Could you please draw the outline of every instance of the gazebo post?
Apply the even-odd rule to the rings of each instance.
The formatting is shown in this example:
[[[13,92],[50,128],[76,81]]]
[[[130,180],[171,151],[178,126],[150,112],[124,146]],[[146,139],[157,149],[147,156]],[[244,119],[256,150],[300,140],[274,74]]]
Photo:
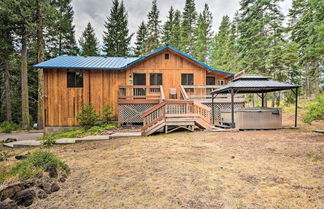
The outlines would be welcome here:
[[[297,128],[297,118],[298,104],[298,87],[296,88],[295,97],[296,95],[295,102],[295,128]]]
[[[215,124],[214,111],[214,94],[212,94],[212,118],[213,124]]]
[[[231,128],[235,128],[234,121],[234,89],[231,89]]]
[[[262,107],[264,107],[264,93],[263,91],[261,95],[262,103]]]

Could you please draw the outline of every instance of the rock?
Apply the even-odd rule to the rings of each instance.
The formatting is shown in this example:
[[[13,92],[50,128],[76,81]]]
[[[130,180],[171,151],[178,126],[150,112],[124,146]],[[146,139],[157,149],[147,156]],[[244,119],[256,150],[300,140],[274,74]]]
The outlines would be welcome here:
[[[40,199],[44,199],[48,197],[48,195],[45,191],[41,190],[40,189],[37,193],[37,197]]]
[[[18,207],[16,203],[12,200],[8,198],[9,199],[7,199],[2,202],[0,202],[0,209],[18,209]]]
[[[8,138],[3,142],[5,143],[9,143],[17,141],[17,139],[15,138]]]
[[[14,197],[12,198],[16,203],[17,205],[26,207],[30,206],[33,202],[34,199],[36,195],[35,191],[31,189],[27,189],[20,191],[16,193]]]
[[[66,181],[66,178],[62,177],[59,179],[59,182],[63,182],[62,183]]]
[[[51,186],[51,192],[55,192],[59,191],[60,188],[58,184],[57,183],[53,183]]]
[[[48,194],[49,194],[53,193],[51,191],[51,184],[46,182],[43,182],[39,184],[38,187],[43,190]]]
[[[5,188],[0,191],[0,201],[2,201],[8,198],[10,198],[14,196],[16,192],[22,191],[23,190],[27,188],[28,187],[27,183],[19,183],[17,184],[11,185]]]
[[[52,178],[57,178],[58,176],[58,175],[57,171],[56,166],[50,166],[47,170],[49,174],[49,177]]]
[[[16,158],[14,159],[21,160],[28,158],[27,157],[27,155],[18,155],[14,157]]]

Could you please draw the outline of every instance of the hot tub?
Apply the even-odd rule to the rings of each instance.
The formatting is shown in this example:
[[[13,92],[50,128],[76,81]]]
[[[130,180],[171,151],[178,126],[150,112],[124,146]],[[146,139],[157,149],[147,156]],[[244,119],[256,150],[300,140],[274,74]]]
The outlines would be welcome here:
[[[234,114],[234,118],[235,128],[242,129],[278,129],[282,128],[282,110],[279,108],[246,108],[239,110],[235,110]],[[231,123],[231,111],[222,111],[221,114],[221,120],[224,121],[230,121]]]

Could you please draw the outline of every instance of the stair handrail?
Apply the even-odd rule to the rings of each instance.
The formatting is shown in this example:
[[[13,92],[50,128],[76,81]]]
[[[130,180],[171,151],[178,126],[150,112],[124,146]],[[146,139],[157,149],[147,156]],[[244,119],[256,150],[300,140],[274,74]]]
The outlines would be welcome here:
[[[180,86],[180,90],[181,94],[185,100],[189,100],[189,98],[183,86],[181,84]]]

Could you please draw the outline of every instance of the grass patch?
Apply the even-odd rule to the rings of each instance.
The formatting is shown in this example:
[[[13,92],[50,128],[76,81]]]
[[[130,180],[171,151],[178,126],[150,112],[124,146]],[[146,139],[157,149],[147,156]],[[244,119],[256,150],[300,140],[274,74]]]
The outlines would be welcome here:
[[[324,152],[319,152],[321,153],[308,153],[307,156],[312,160],[310,161],[316,162],[320,162],[324,164]]]
[[[106,130],[109,130],[117,128],[117,126],[113,125],[107,125],[103,126],[94,126],[88,129],[84,129],[82,128],[60,133],[49,135],[44,136],[38,139],[38,140],[45,141],[50,143],[54,143],[55,141],[56,140],[62,138],[78,138],[92,135],[96,135]]]
[[[0,133],[12,133],[10,132],[15,131],[19,129],[19,126],[16,124],[12,122],[8,121],[5,121],[1,123],[0,126]]]
[[[28,179],[34,177],[39,173],[41,173],[48,169],[49,167],[54,166],[63,173],[68,174],[70,173],[70,169],[67,165],[51,152],[40,150],[39,150],[32,153],[24,160],[23,161],[18,163],[14,166],[9,166],[1,168],[0,177],[0,182],[1,182],[9,178],[17,176],[20,179]]]

